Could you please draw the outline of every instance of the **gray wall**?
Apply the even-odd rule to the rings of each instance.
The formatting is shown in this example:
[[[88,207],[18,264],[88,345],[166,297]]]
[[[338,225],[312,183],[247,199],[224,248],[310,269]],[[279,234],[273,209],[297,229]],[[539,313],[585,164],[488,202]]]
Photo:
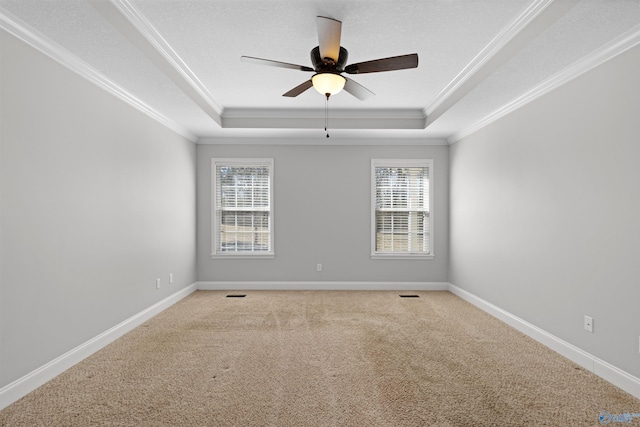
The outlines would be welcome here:
[[[341,141],[334,140],[328,145],[320,129],[317,141],[304,141],[290,145],[255,145],[241,144],[197,145],[198,166],[198,280],[203,281],[318,281],[429,282],[447,281],[448,253],[448,146],[386,146],[332,145]],[[435,260],[371,260],[370,228],[371,158],[433,158],[435,174]],[[275,259],[225,260],[211,260],[211,161],[213,157],[262,157],[274,159],[274,179]],[[317,263],[323,264],[323,272],[316,272]]]
[[[640,355],[637,348],[640,331],[640,170],[640,46],[630,50],[450,147],[451,194],[450,245],[450,282],[640,378]],[[594,317],[594,334],[583,331],[584,314]]]
[[[634,375],[640,376],[638,341],[640,333],[640,262],[640,174],[639,170],[640,48],[631,50],[450,147],[378,145],[327,145],[323,137],[293,145],[231,144],[196,146],[1,31],[0,87],[0,388],[195,281],[280,281],[451,282]],[[275,159],[275,260],[211,260],[210,255],[210,159],[214,157],[270,157]],[[370,160],[374,158],[433,158],[435,162],[435,260],[370,260]],[[596,318],[593,335],[581,329],[584,313]],[[162,278],[163,288],[155,290],[155,277]],[[170,272],[176,277],[173,286],[166,283]],[[315,272],[316,263],[323,263],[325,271]]]
[[[1,55],[1,186],[0,331],[0,387],[8,384],[195,281],[195,145],[0,30]],[[156,291],[155,280],[162,278],[163,287]],[[168,285],[168,273],[174,273],[175,283]]]

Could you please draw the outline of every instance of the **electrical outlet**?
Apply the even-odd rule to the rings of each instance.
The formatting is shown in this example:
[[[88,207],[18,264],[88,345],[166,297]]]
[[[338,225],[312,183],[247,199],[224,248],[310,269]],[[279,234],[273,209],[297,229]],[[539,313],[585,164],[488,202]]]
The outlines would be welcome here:
[[[160,289],[161,285],[161,280],[162,279],[158,278],[156,280],[156,289]]]
[[[593,333],[593,318],[589,316],[585,315],[584,318],[584,329],[589,332]]]
[[[173,274],[171,272],[169,275],[169,284],[172,284],[174,280],[173,278]]]
[[[321,272],[322,270],[322,264],[317,264],[317,272]]]

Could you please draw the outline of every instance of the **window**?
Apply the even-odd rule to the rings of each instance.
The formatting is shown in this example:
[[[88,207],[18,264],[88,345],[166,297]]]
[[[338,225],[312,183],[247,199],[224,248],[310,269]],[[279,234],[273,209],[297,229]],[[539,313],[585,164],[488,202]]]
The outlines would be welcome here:
[[[273,256],[273,212],[271,207],[273,187],[273,159],[212,159],[212,188],[213,194],[212,213],[212,257],[249,256]]]
[[[432,228],[433,224],[431,212],[433,190],[432,192],[433,159],[417,160],[383,160],[373,159],[372,167],[372,257],[433,257],[433,237]]]

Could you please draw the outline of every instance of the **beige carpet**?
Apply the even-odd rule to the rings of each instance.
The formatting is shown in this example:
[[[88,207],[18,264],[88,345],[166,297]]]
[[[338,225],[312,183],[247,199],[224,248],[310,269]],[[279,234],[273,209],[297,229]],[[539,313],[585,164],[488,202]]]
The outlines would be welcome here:
[[[398,292],[296,291],[248,291],[245,298],[226,298],[228,292],[199,291],[0,412],[0,426],[431,426],[534,426],[596,426],[602,410],[613,414],[640,413],[640,401],[581,368],[448,292],[409,292],[421,298],[400,298]]]

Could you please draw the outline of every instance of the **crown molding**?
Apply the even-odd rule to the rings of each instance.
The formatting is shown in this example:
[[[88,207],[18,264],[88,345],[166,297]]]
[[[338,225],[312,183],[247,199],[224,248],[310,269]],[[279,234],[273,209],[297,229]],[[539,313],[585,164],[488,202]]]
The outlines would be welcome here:
[[[544,95],[564,85],[572,80],[632,48],[640,43],[640,24],[625,33],[579,60],[566,67],[551,77],[512,101],[506,104],[473,125],[453,135],[448,138],[449,144],[455,143],[512,112],[526,105]]]
[[[525,45],[555,22],[577,3],[577,0],[535,0],[518,16],[513,20],[489,42],[481,52],[473,58],[461,72],[423,109],[423,113],[427,118],[426,125],[431,124],[463,98],[481,82],[514,54],[521,46]]]
[[[197,136],[182,126],[169,119],[112,81],[80,59],[5,10],[0,7],[0,28],[62,65],[73,72],[135,108],[171,130],[193,142],[197,142]]]
[[[155,62],[164,73],[209,116],[217,123],[221,125],[221,116],[224,110],[214,99],[206,87],[171,46],[137,8],[127,0],[89,0],[90,4],[111,22],[117,30],[143,51],[151,60]]]
[[[324,109],[283,108],[226,108],[224,114],[224,118],[277,118],[281,117],[300,118],[310,118],[320,116],[324,119]],[[383,118],[387,117],[398,118],[425,119],[422,109],[415,108],[393,109],[356,109],[332,108],[328,111],[330,116],[339,115],[351,118]]]
[[[222,118],[222,128],[260,128],[264,129],[275,128],[314,129],[322,128],[325,123],[325,110],[313,109],[237,109],[226,109]],[[329,125],[331,129],[425,129],[426,119],[421,109],[364,109],[352,110],[336,109],[329,111]]]
[[[203,137],[198,140],[196,144],[203,145],[281,145],[312,146],[316,145],[325,146],[445,146],[449,144],[446,138],[431,138],[411,136],[411,137],[384,136],[376,135],[373,131],[364,133],[360,132],[356,135],[344,135],[339,131],[335,135],[331,130],[332,138],[326,138],[325,132],[320,129],[313,132],[315,135],[308,133],[301,135],[297,132],[286,135],[276,136],[270,135],[266,136],[262,135],[265,130],[260,130],[261,135],[253,136],[248,136],[241,133],[244,136],[237,136],[234,132],[234,136],[210,137]]]

